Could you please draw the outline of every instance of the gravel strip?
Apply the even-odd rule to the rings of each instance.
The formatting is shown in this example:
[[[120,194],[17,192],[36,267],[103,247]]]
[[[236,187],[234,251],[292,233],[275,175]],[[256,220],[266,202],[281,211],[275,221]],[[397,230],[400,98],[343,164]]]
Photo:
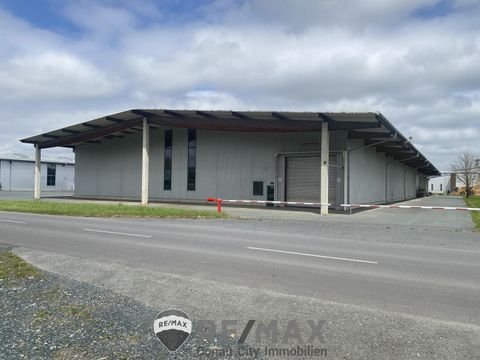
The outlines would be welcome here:
[[[233,345],[226,342],[214,341],[199,338],[193,333],[185,345],[176,352],[170,354],[156,338],[153,332],[153,321],[160,310],[106,289],[97,287],[56,274],[42,271],[39,277],[20,280],[13,284],[0,283],[0,308],[1,314],[0,337],[0,360],[19,359],[40,360],[49,359],[77,359],[81,360],[92,359],[100,360],[115,359],[233,359],[236,355],[230,356],[217,353],[217,356],[196,356],[196,349],[200,346],[211,349],[231,348]]]

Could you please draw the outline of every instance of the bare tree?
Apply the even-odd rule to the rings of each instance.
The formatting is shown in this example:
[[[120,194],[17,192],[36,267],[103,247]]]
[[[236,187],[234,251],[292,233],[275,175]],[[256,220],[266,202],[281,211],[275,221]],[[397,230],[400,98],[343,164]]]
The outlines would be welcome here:
[[[457,179],[465,184],[466,188],[466,196],[469,197],[473,194],[473,187],[479,182],[480,178],[480,157],[470,152],[465,152],[458,156],[457,160],[452,164],[452,170],[456,173]]]

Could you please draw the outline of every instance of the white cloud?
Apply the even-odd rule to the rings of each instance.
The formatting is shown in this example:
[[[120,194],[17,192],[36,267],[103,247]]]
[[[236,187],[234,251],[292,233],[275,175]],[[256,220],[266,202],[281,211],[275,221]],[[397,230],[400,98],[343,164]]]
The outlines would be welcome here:
[[[76,39],[37,28],[0,11],[0,36],[10,39],[0,48],[0,90],[4,95],[0,101],[3,106],[21,108],[22,119],[10,128],[11,135],[0,134],[0,143],[18,146],[10,139],[63,125],[130,108],[161,107],[219,109],[259,109],[329,111],[381,111],[403,132],[414,137],[414,143],[439,167],[446,167],[457,153],[467,148],[475,152],[480,126],[480,7],[476,2],[457,1],[451,13],[429,19],[412,16],[419,7],[434,6],[438,1],[393,1],[367,0],[355,2],[335,1],[281,1],[268,0],[244,1],[222,1],[194,10],[201,17],[176,25],[161,20],[173,18],[147,0],[143,0],[144,6],[133,8],[129,2],[122,3],[83,1],[68,5],[63,13],[84,32]],[[4,110],[3,119],[14,113]]]
[[[0,60],[8,60],[12,55],[14,56],[20,54],[37,54],[43,51],[60,46],[62,46],[62,37],[51,32],[33,27],[28,23],[9,14],[0,7],[0,37],[1,41],[0,52]]]
[[[63,100],[104,96],[112,95],[121,84],[120,80],[108,78],[90,64],[76,57],[66,53],[47,52],[36,56],[26,56],[13,58],[3,63],[0,69],[0,90],[3,94],[3,101],[23,99],[28,100],[33,98],[37,101],[42,100]]]

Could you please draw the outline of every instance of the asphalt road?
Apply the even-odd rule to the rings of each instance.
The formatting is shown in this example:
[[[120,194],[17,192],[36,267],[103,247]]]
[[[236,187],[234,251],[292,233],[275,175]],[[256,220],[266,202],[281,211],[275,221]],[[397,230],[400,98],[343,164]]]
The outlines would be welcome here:
[[[461,231],[456,227],[448,228],[448,221],[443,221],[441,226],[384,225],[382,210],[364,215],[373,218],[361,224],[346,217],[334,217],[316,222],[294,221],[218,220],[213,221],[169,220],[137,220],[78,218],[9,213],[0,213],[0,242],[31,249],[108,262],[119,262],[130,267],[235,285],[289,294],[446,321],[480,325],[480,235],[469,230]],[[447,212],[437,210],[435,216],[450,216]],[[408,210],[394,210],[405,217]]]

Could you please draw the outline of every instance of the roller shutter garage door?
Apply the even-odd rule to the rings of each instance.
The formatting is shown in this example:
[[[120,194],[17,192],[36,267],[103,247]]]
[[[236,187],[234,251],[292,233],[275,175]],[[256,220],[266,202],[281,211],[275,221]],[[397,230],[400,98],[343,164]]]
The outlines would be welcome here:
[[[286,200],[296,202],[320,202],[320,167],[321,165],[320,156],[314,157],[288,157],[286,160]],[[331,154],[329,160],[329,202],[333,208],[337,202],[337,188],[338,184],[337,180],[340,168],[337,165],[337,154]]]

